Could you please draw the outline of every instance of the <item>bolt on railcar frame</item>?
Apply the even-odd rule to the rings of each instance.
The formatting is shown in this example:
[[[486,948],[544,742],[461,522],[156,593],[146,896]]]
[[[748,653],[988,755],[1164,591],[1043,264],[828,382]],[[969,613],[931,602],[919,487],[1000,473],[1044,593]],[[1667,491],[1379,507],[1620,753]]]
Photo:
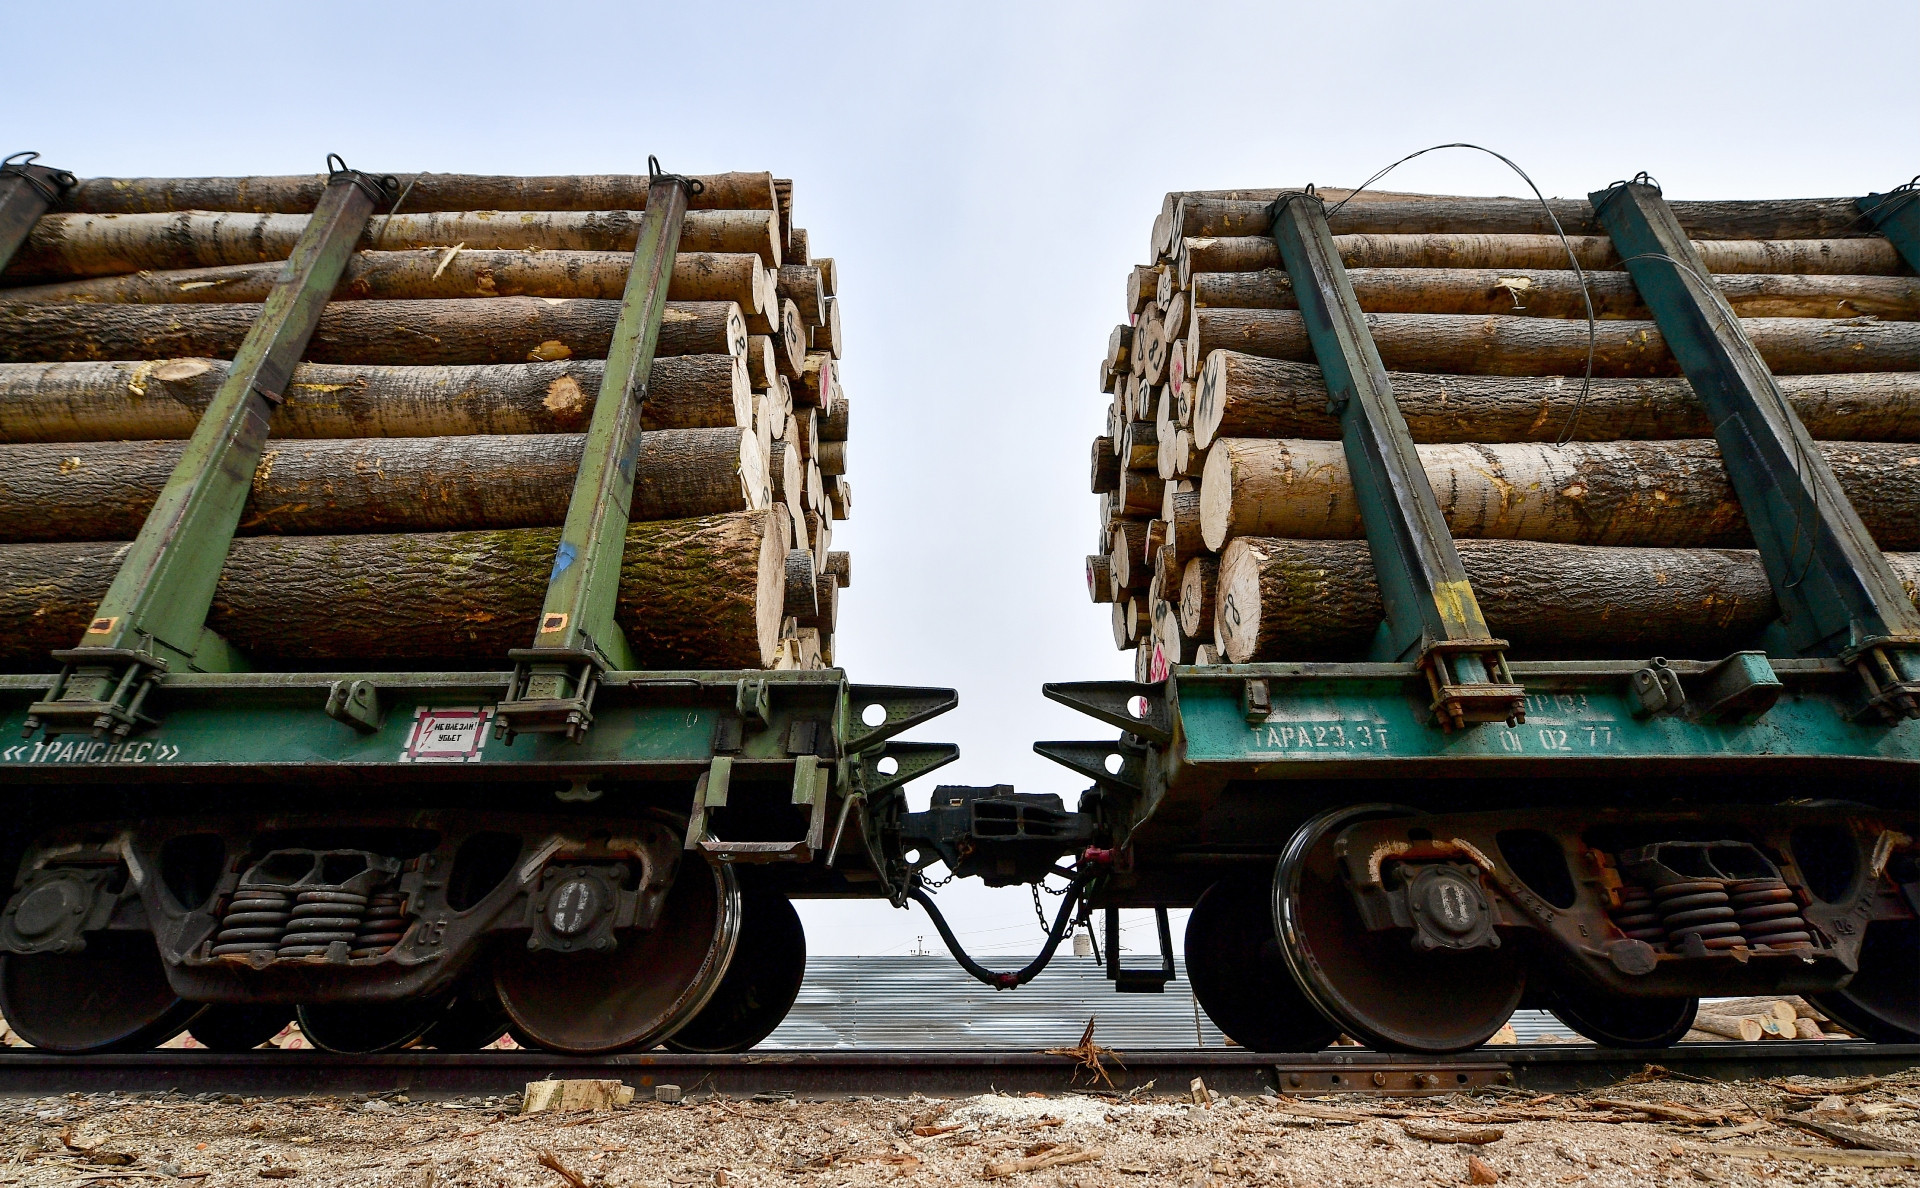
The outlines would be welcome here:
[[[479,1045],[511,1025],[527,1041],[576,1053],[645,1045],[679,1034],[696,1050],[750,1047],[785,1014],[805,959],[788,895],[904,897],[907,873],[895,829],[901,785],[957,757],[958,748],[893,737],[955,705],[952,690],[854,685],[839,671],[638,671],[614,615],[647,384],[688,196],[701,183],[650,168],[647,207],[533,646],[484,671],[261,672],[204,624],[281,392],[369,218],[397,187],[330,158],[328,182],[291,258],[77,648],[55,652],[58,673],[0,676],[1,777],[10,787],[6,856],[19,872],[0,920],[0,1012],[34,1043],[67,1052],[145,1046],[193,1021],[219,1044],[277,1030],[296,1005],[316,1043],[359,1051],[427,1038],[453,1047]],[[70,176],[10,164],[0,182],[0,264]]]
[[[1660,193],[1644,176],[1589,197],[1678,363],[1706,407],[1782,613],[1750,650],[1702,659],[1510,661],[1480,612],[1315,195],[1285,194],[1272,207],[1271,227],[1337,415],[1387,615],[1364,662],[1175,666],[1164,681],[1049,684],[1046,694],[1122,731],[1117,742],[1040,742],[1035,749],[1095,781],[1086,806],[1115,847],[1110,872],[1091,886],[1090,903],[1109,908],[1195,906],[1186,949],[1195,990],[1221,1027],[1249,1047],[1315,1047],[1340,1030],[1377,1045],[1439,1052],[1481,1043],[1522,1000],[1551,1007],[1590,1037],[1617,1044],[1663,1044],[1685,1032],[1696,995],[1803,991],[1860,1034],[1911,1041],[1920,1031],[1916,801],[1920,801],[1920,618]],[[1859,209],[1920,271],[1920,206],[1912,189],[1859,199]]]

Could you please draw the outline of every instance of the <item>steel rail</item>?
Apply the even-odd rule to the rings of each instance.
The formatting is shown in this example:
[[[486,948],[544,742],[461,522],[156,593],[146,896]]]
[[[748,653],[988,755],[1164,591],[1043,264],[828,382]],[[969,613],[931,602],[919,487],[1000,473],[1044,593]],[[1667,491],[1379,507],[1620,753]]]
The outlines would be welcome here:
[[[1306,1054],[1260,1054],[1237,1049],[1159,1049],[1103,1058],[1111,1085],[1093,1076],[1072,1058],[1031,1051],[765,1050],[733,1055],[687,1055],[658,1051],[594,1058],[574,1058],[527,1051],[450,1054],[422,1051],[355,1057],[315,1051],[222,1054],[183,1049],[74,1058],[19,1049],[0,1052],[0,1097],[42,1096],[75,1092],[162,1092],[270,1097],[407,1092],[410,1096],[433,1097],[519,1093],[527,1082],[552,1077],[617,1077],[647,1096],[655,1085],[677,1085],[689,1096],[779,1094],[821,1099],[861,1095],[1102,1092],[1186,1093],[1196,1076],[1217,1093],[1251,1095],[1273,1090],[1289,1093],[1440,1094],[1508,1086],[1542,1092],[1570,1092],[1613,1084],[1655,1065],[1684,1076],[1727,1080],[1800,1074],[1839,1077],[1887,1074],[1920,1066],[1920,1045],[1801,1041],[1691,1044],[1659,1050],[1619,1050],[1580,1044],[1499,1047],[1436,1059],[1345,1048]]]

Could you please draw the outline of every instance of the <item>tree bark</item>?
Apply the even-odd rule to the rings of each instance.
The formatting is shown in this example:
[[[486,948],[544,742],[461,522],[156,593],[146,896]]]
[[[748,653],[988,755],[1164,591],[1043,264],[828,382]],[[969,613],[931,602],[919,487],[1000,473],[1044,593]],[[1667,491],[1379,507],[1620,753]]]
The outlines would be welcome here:
[[[1114,580],[1120,589],[1145,589],[1151,579],[1151,572],[1146,559],[1146,548],[1148,521],[1143,518],[1117,520],[1112,523],[1109,537],[1111,544],[1109,555]]]
[[[1085,562],[1085,577],[1090,600],[1098,605],[1114,602],[1114,588],[1112,579],[1110,558],[1104,555],[1087,555]]]
[[[780,268],[776,274],[778,297],[793,300],[801,316],[801,324],[809,331],[824,323],[826,316],[824,282],[818,269],[809,265],[788,263]]]
[[[1123,515],[1156,517],[1162,504],[1165,484],[1154,470],[1128,469],[1122,471],[1120,478],[1120,508]]]
[[[843,398],[835,400],[833,409],[818,421],[818,432],[822,441],[845,441],[849,439],[849,401]]]
[[[229,211],[306,214],[314,209],[327,181],[325,174],[199,178],[87,178],[64,196],[57,209],[80,213],[125,214],[177,211]],[[399,178],[406,191],[405,208],[414,211],[472,211],[643,210],[651,186],[647,175],[502,176],[424,173]],[[733,173],[697,176],[702,188],[686,198],[694,210],[774,210],[778,207],[770,173]]]
[[[1417,442],[1557,441],[1570,431],[1575,440],[1699,438],[1712,436],[1713,426],[1687,380],[1679,378],[1596,378],[1582,400],[1581,378],[1456,376],[1399,372],[1388,375],[1398,403]],[[1220,437],[1340,438],[1339,423],[1326,411],[1327,391],[1319,367],[1221,350],[1209,355],[1198,384],[1194,413],[1195,449],[1206,450]],[[1920,441],[1920,372],[1779,376],[1778,383],[1811,434],[1820,439]]]
[[[1391,369],[1464,374],[1581,376],[1586,370],[1590,330],[1584,320],[1436,314],[1383,313],[1365,315],[1368,327],[1384,363]],[[1742,328],[1775,374],[1920,370],[1920,323],[1790,318],[1743,318]],[[1195,312],[1189,344],[1189,369],[1218,348],[1296,362],[1314,361],[1303,322],[1296,311],[1203,308]],[[1608,377],[1677,375],[1678,367],[1652,322],[1608,320],[1597,323],[1593,344],[1593,374]]]
[[[445,436],[583,431],[590,420],[605,367],[601,361],[582,361],[455,367],[378,367],[308,364],[298,366],[271,427],[275,439]],[[188,437],[230,370],[223,360],[174,359],[157,362],[0,364],[0,442],[136,440]],[[641,419],[645,430],[749,425],[752,398],[737,357],[726,355],[687,355],[655,360]]]
[[[564,522],[584,439],[578,433],[271,441],[257,468],[238,533],[302,535],[440,531],[556,526]],[[136,535],[186,446],[179,441],[0,445],[0,542],[126,540]],[[738,428],[666,430],[643,434],[632,511],[633,520],[677,519],[767,508],[771,499],[765,463],[752,433]]]
[[[402,662],[414,667],[437,662],[496,660],[531,641],[558,541],[557,528],[450,533],[248,538],[233,543],[207,624],[259,662],[329,660],[354,664]],[[631,525],[622,566],[618,617],[643,668],[759,668],[772,664],[777,649],[788,537],[770,513],[755,512]],[[0,665],[30,671],[51,670],[47,650],[73,646],[113,577],[123,545],[61,543],[0,546]]]
[[[620,300],[625,293],[632,253],[572,251],[424,250],[410,252],[362,251],[353,255],[331,297],[332,301],[520,297]],[[276,262],[209,268],[149,272],[0,290],[0,304],[187,304],[264,302],[285,265]],[[745,312],[757,307],[762,266],[756,255],[684,252],[676,256],[668,296],[676,301],[733,301]]]
[[[1512,643],[1512,659],[1664,655],[1685,658],[1716,658],[1749,643],[1778,612],[1757,553],[1741,550],[1636,549],[1471,540],[1458,543],[1461,556],[1491,630]],[[1224,660],[1231,663],[1277,660],[1351,660],[1363,653],[1384,613],[1368,548],[1364,542],[1298,541],[1246,536],[1233,541],[1221,560],[1215,625]],[[1887,555],[1911,598],[1920,587],[1920,554]]]
[[[328,305],[303,357],[310,362],[388,365],[472,365],[605,357],[621,305],[617,300],[506,298],[488,300],[356,301]],[[0,362],[139,360],[202,356],[231,358],[260,314],[262,305],[235,303],[182,306],[112,305],[0,305]],[[672,302],[663,317],[655,355],[744,354],[748,337],[739,307],[731,302]]]
[[[1189,560],[1183,569],[1179,593],[1179,617],[1183,633],[1196,639],[1211,637],[1220,559],[1210,555],[1200,555]]]
[[[1446,233],[1411,235],[1337,235],[1334,242],[1346,268],[1429,268],[1568,269],[1568,247],[1583,270],[1620,269],[1619,255],[1606,236],[1571,236],[1564,242],[1556,235],[1484,235]],[[1892,244],[1880,237],[1845,239],[1815,239],[1692,241],[1709,273],[1902,275],[1907,271]],[[1178,246],[1177,272],[1182,284],[1190,286],[1197,274],[1246,272],[1283,267],[1274,241],[1263,236],[1183,239]]]
[[[1363,310],[1379,313],[1507,314],[1536,317],[1585,318],[1586,310],[1580,275],[1568,269],[1358,268],[1347,273]],[[1891,276],[1731,275],[1715,276],[1716,285],[1740,317],[1846,318],[1868,316],[1891,320],[1920,319],[1920,278]],[[1193,301],[1202,308],[1298,309],[1290,278],[1279,268],[1254,272],[1201,274],[1193,278]],[[1585,297],[1591,299],[1596,318],[1647,320],[1651,317],[1631,279],[1624,272],[1595,272],[1585,276]]]
[[[1437,233],[1507,235],[1600,235],[1605,233],[1585,199],[1550,199],[1553,218],[1539,201],[1530,199],[1411,195],[1329,207],[1328,225],[1335,234],[1428,234]],[[1851,198],[1740,201],[1675,201],[1670,204],[1682,228],[1695,240],[1788,239],[1872,236]],[[1176,205],[1173,234],[1181,237],[1264,236],[1270,233],[1271,199],[1229,199],[1189,197]]]
[[[1417,447],[1439,506],[1455,538],[1515,539],[1573,544],[1679,548],[1752,547],[1751,532],[1713,440],[1547,444],[1449,444]],[[1327,540],[1364,538],[1364,527],[1341,442],[1226,438],[1215,443],[1202,484],[1200,519],[1206,546],[1217,551],[1239,536]],[[1920,444],[1821,443],[1820,450],[1879,547],[1889,550],[1920,550]]]
[[[1174,550],[1174,562],[1181,567],[1205,550],[1201,519],[1202,496],[1198,490],[1180,491],[1170,484],[1164,496],[1160,519],[1167,524],[1166,533],[1167,542]]]
[[[45,283],[63,278],[105,276],[141,271],[205,268],[286,260],[309,220],[309,215],[191,212],[115,215],[57,214],[41,217],[3,274],[7,284]],[[462,244],[469,249],[634,252],[642,215],[639,211],[601,210],[584,212],[484,211],[377,215],[370,220],[360,243],[368,250],[448,249]],[[683,252],[751,253],[772,269],[781,265],[777,218],[771,211],[689,211],[684,218],[678,249]]]
[[[847,441],[822,441],[819,445],[818,460],[823,477],[845,475],[847,471]]]
[[[810,330],[810,350],[826,352],[837,360],[843,354],[843,342],[838,298],[830,296],[824,300],[825,315],[823,322]]]

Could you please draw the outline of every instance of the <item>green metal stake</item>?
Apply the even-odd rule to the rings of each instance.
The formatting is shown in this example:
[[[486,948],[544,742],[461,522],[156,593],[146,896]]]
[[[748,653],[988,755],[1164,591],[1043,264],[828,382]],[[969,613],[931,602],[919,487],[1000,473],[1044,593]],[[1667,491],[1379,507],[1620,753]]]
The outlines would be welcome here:
[[[1524,718],[1524,692],[1505,670],[1504,641],[1492,638],[1426,474],[1330,232],[1322,200],[1310,193],[1289,193],[1273,204],[1270,230],[1286,268],[1329,392],[1329,412],[1340,418],[1344,446],[1386,612],[1375,660],[1415,660],[1428,676],[1436,718],[1449,730],[1484,721],[1518,722]]]
[[[35,164],[38,153],[21,151],[0,161],[0,271],[4,271],[18,249],[26,240],[35,224],[77,181],[71,173]]]
[[[1920,618],[1834,474],[1716,285],[1661,191],[1643,175],[1591,194],[1589,199],[1681,369],[1708,412],[1731,484],[1741,503],[1781,610],[1770,651],[1802,656],[1838,656],[1856,668],[1867,686],[1869,706],[1891,720],[1920,716]]]
[[[602,671],[635,667],[630,649],[614,618],[641,436],[641,413],[689,197],[704,188],[697,180],[660,172],[657,160],[649,157],[650,187],[629,276],[532,648],[509,652],[516,665],[513,687],[497,709],[504,738],[510,742],[515,733],[562,733],[578,741],[592,722],[592,700]]]
[[[31,707],[26,730],[44,725],[50,733],[112,731],[123,736],[149,718],[141,709],[155,675],[170,670],[213,672],[244,670],[245,660],[204,623],[269,432],[270,418],[376,205],[391,198],[395,181],[347,169],[337,156],[329,156],[329,182],[256,321],[236,353],[229,374],[202,417],[77,648],[53,653],[66,666],[49,697]]]
[[[1887,194],[1871,194],[1856,201],[1856,206],[1882,235],[1890,241],[1909,268],[1920,273],[1920,176]]]

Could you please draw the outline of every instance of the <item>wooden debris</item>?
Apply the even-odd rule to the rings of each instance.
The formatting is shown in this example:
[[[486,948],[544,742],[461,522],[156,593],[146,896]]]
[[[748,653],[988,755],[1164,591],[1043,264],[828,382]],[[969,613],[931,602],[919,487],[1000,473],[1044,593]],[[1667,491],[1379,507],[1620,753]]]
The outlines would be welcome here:
[[[553,1152],[546,1150],[541,1150],[536,1153],[536,1159],[539,1164],[552,1170],[557,1174],[572,1188],[589,1188],[587,1180],[569,1167]]]
[[[1069,1048],[1050,1048],[1045,1050],[1046,1054],[1074,1058],[1082,1069],[1089,1071],[1111,1088],[1114,1084],[1102,1063],[1103,1057],[1112,1059],[1124,1069],[1119,1052],[1092,1043],[1096,1016],[1091,1016],[1078,1044]]]
[[[1402,1128],[1409,1136],[1433,1143],[1479,1145],[1495,1142],[1505,1137],[1505,1130],[1493,1127],[1462,1128],[1409,1121],[1401,1122]]]
[[[1728,1143],[1722,1143],[1709,1146],[1695,1147],[1697,1151],[1716,1155],[1812,1163],[1838,1167],[1920,1169],[1920,1153],[1838,1150],[1808,1147],[1781,1147]]]
[[[522,1114],[530,1114],[552,1111],[568,1112],[616,1108],[633,1102],[635,1090],[631,1087],[615,1079],[567,1079],[529,1082],[525,1087]]]
[[[987,1163],[983,1169],[982,1176],[987,1179],[998,1179],[1025,1172],[1035,1171],[1062,1165],[1096,1162],[1104,1158],[1105,1152],[1103,1148],[1094,1148],[1082,1150],[1069,1147],[1059,1147],[1036,1155]]]
[[[1469,1155],[1467,1161],[1468,1183],[1478,1185],[1488,1185],[1497,1183],[1500,1178],[1497,1172],[1488,1164],[1477,1156]]]

